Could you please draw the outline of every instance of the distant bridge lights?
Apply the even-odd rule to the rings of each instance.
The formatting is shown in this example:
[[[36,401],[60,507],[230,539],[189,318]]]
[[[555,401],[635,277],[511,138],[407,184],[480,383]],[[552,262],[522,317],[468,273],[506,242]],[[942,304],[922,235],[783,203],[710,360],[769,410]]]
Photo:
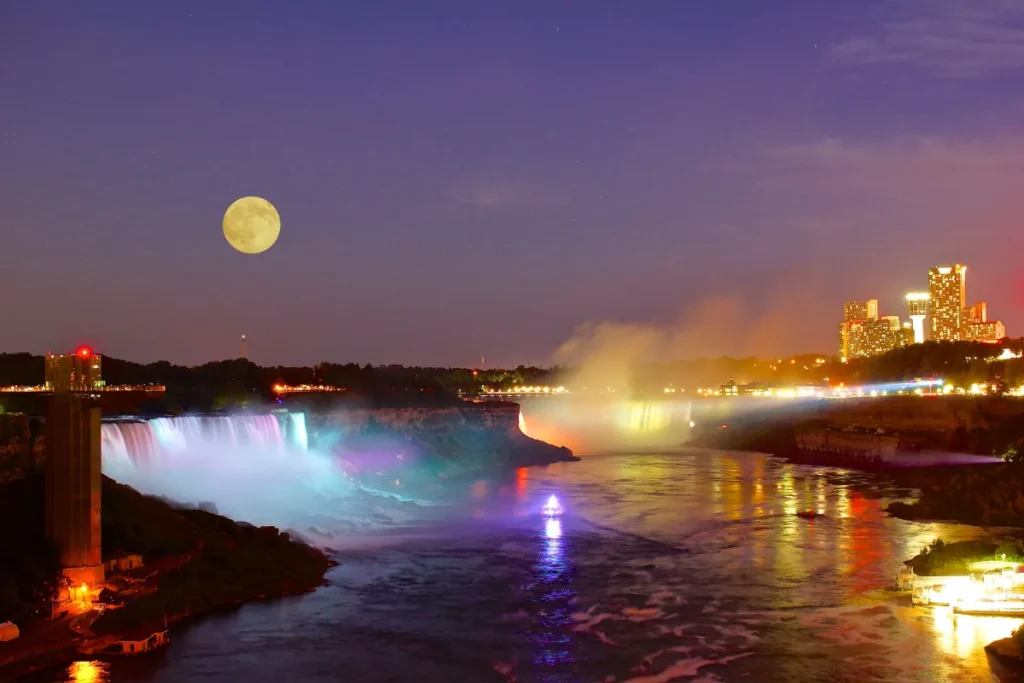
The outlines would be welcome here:
[[[272,388],[275,394],[279,395],[297,393],[320,393],[343,392],[347,390],[343,387],[338,387],[327,385],[308,385],[310,384],[295,385],[275,384]]]
[[[108,385],[96,386],[80,393],[97,393],[130,392],[164,393],[166,389],[164,385],[157,385]],[[49,393],[53,391],[52,386],[42,385],[12,385],[10,386],[0,387],[0,393]]]
[[[484,391],[488,395],[535,395],[568,393],[568,390],[562,386],[553,387],[547,386],[515,386],[508,389],[488,389]]]

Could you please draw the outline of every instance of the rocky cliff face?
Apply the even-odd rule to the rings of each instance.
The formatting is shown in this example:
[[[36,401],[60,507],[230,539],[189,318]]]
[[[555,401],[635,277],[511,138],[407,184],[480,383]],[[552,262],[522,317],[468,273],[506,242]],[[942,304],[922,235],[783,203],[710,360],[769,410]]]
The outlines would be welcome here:
[[[33,422],[29,417],[19,414],[0,414],[0,482],[18,478],[35,464],[42,462],[45,445],[43,436],[37,424],[33,429]]]
[[[519,405],[511,402],[490,401],[486,402],[464,402],[460,405],[447,407],[369,408],[365,409],[355,408],[338,409],[325,413],[321,418],[324,424],[344,428],[349,432],[361,433],[384,429],[404,433],[420,431],[451,431],[464,428],[493,430],[506,433],[510,436],[522,435],[519,426]]]
[[[576,460],[569,449],[533,439],[524,434],[519,427],[519,404],[507,402],[465,402],[456,406],[432,408],[368,409],[338,409],[319,414],[307,415],[311,447],[333,450],[357,469],[376,468],[388,477],[387,471],[397,469],[397,459],[404,465],[418,464],[440,478],[496,469]]]

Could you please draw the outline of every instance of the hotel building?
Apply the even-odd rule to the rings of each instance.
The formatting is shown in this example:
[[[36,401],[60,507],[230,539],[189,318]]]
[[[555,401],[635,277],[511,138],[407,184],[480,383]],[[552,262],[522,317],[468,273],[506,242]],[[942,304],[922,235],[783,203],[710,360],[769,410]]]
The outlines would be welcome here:
[[[963,330],[964,310],[966,306],[966,266],[958,265],[934,267],[929,270],[930,323],[931,339],[937,341],[955,341],[963,338]]]

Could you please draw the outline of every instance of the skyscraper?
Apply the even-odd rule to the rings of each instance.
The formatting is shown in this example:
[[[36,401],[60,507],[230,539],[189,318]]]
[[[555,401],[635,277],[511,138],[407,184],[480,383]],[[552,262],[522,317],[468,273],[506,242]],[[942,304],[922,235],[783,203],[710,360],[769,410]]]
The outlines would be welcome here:
[[[964,338],[964,310],[966,306],[966,266],[958,265],[934,267],[929,270],[929,291],[931,314],[931,340],[959,340]]]
[[[844,322],[848,322],[874,320],[878,320],[878,299],[863,301],[849,301],[844,304]]]
[[[928,313],[929,294],[926,292],[911,292],[906,295],[913,332],[913,343],[923,343],[925,339],[924,321]]]
[[[987,302],[983,301],[979,301],[964,310],[965,321],[973,323],[979,322],[983,323],[988,322],[987,317]]]
[[[869,322],[878,322],[878,299],[862,301],[847,301],[844,305],[844,318],[839,327],[839,356],[844,359],[855,356],[866,355],[861,351],[865,346],[863,324]]]
[[[885,316],[878,319],[847,322],[842,323],[842,354],[844,358],[866,357],[879,355],[901,347],[912,341],[912,330],[902,326],[898,316]]]

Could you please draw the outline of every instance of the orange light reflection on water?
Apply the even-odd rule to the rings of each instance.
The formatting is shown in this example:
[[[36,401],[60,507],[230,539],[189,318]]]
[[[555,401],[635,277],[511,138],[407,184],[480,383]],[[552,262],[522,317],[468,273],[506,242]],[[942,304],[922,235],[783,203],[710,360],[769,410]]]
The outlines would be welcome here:
[[[470,493],[474,499],[482,499],[487,497],[489,486],[487,480],[478,480],[471,486]]]
[[[516,471],[515,496],[517,500],[522,500],[526,495],[529,477],[528,468],[524,467],[520,467]]]
[[[994,641],[1008,637],[1024,620],[1010,617],[978,616],[955,614],[951,607],[931,607],[933,623],[938,636],[939,646],[945,653],[964,659],[968,659],[979,656],[983,657],[984,647]]]
[[[69,683],[102,683],[109,680],[109,664],[98,661],[76,661],[68,667],[67,671]]]

